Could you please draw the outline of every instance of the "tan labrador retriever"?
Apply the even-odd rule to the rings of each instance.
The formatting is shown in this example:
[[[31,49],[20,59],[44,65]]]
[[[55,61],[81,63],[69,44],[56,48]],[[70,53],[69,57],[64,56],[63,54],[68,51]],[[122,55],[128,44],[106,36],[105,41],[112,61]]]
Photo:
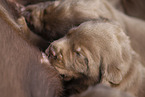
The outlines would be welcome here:
[[[110,22],[107,20],[99,20],[95,21],[90,21],[83,23],[79,26],[71,29],[66,36],[58,40],[51,43],[51,44],[46,51],[46,52],[51,63],[59,72],[60,74],[64,76],[64,80],[66,81],[66,92],[68,95],[72,93],[79,93],[85,90],[88,86],[93,85],[98,83],[102,83],[119,89],[130,93],[136,96],[143,97],[145,96],[144,91],[145,91],[143,83],[144,79],[143,78],[144,73],[144,69],[138,58],[138,56],[131,47],[129,37],[126,36],[123,30],[120,26],[115,23]],[[138,96],[141,95],[143,96]]]
[[[33,7],[34,6],[30,7],[30,6],[23,12],[25,13],[29,13],[29,15],[25,15],[26,18],[28,18],[27,20],[33,25],[35,30],[41,32],[40,34],[49,40],[54,40],[59,38],[65,35],[71,27],[76,26],[86,21],[95,19],[101,17],[103,17],[117,21],[121,24],[124,29],[124,30],[129,37],[130,35],[131,44],[134,50],[141,55],[141,60],[143,64],[145,64],[145,60],[144,62],[145,56],[145,50],[144,52],[145,44],[145,22],[142,21],[138,19],[127,16],[117,10],[113,7],[105,0],[62,0],[51,3],[47,8],[37,6]],[[29,10],[30,8],[31,10],[31,11]],[[40,9],[39,10],[39,11],[36,10]]]

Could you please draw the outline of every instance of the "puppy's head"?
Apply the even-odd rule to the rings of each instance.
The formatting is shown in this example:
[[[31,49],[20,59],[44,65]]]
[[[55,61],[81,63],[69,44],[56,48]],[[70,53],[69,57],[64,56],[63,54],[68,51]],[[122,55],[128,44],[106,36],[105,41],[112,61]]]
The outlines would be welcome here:
[[[104,4],[100,1],[102,0],[61,0],[59,1],[55,1],[47,4],[44,3],[40,5],[40,4],[28,6],[24,12],[26,14],[25,16],[27,19],[28,23],[32,25],[34,30],[45,38],[49,40],[55,40],[59,38],[64,36],[68,31],[71,27],[80,25],[82,23],[89,20],[95,19],[101,16],[102,17],[110,18],[112,17],[109,12],[110,11],[106,10]]]
[[[75,28],[72,28],[65,37],[53,42],[48,48],[46,51],[49,57],[49,59],[52,65],[58,70],[60,74],[70,77],[77,78],[81,76],[88,76],[86,77],[97,79],[94,81],[97,81],[108,84],[118,84],[121,82],[129,67],[128,63],[131,57],[130,54],[130,50],[131,50],[128,38],[120,27],[115,24],[109,22],[101,21],[88,21],[90,22],[86,22]]]
[[[44,9],[45,9],[49,6],[48,10],[49,8],[49,10],[54,8],[54,4],[56,7],[56,3],[53,3],[53,1],[47,1],[49,2],[35,4],[33,5],[29,5],[20,9],[21,10],[21,14],[25,17],[28,25],[29,25],[30,29],[36,33],[41,34],[39,35],[43,35],[43,31],[45,24],[45,20],[43,19],[45,15],[46,14]]]

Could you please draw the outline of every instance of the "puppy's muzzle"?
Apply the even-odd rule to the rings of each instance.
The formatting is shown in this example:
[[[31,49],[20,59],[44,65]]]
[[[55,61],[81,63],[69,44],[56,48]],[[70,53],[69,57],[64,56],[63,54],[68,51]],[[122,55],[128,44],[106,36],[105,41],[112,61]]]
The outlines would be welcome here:
[[[58,59],[57,58],[56,51],[53,45],[50,45],[45,52],[48,56],[48,58]]]
[[[60,61],[62,60],[62,57],[61,50],[57,47],[52,44],[47,48],[48,49],[44,52],[47,54],[49,59],[51,58],[52,59],[56,60],[56,59]]]

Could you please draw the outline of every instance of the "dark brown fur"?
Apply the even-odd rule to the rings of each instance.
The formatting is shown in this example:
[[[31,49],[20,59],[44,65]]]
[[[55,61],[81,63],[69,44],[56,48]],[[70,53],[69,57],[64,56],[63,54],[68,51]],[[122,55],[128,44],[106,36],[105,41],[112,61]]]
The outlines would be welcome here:
[[[26,7],[24,11],[22,11],[22,15],[26,18],[28,25],[32,31],[41,36],[45,39],[49,41],[49,42],[60,38],[61,37],[63,37],[66,33],[66,29],[67,31],[69,27],[65,28],[66,25],[70,25],[69,23],[65,22],[64,22],[60,19],[61,20],[57,20],[62,17],[55,15],[54,15],[50,12],[48,11],[52,11],[52,13],[55,7],[56,7],[59,2],[59,1],[52,2],[48,1],[48,2],[41,3],[33,5],[30,5]],[[54,22],[54,20],[50,18],[52,17],[56,19]],[[49,27],[48,23],[49,23],[51,27]],[[62,26],[57,26],[60,25]],[[50,15],[52,16],[49,16]]]
[[[145,8],[144,3],[145,5],[145,0],[121,0],[123,8],[124,8],[124,12],[129,15],[132,16],[145,20]]]
[[[46,1],[48,1],[49,0],[46,0],[7,0],[11,2],[16,2],[22,4],[22,5],[26,5],[33,4]],[[54,0],[50,0],[49,1],[51,1],[55,1]]]
[[[61,93],[62,89],[60,78],[57,72],[48,64],[42,64],[41,61],[42,56],[40,51],[33,46],[29,44],[22,38],[20,34],[21,32],[20,28],[16,23],[14,20],[5,9],[3,6],[5,5],[5,7],[8,6],[4,0],[0,0],[0,84],[1,82],[0,89],[0,97],[59,97]]]
[[[23,38],[26,38],[24,39],[28,41],[28,42],[42,50],[45,50],[49,44],[49,42],[48,42],[44,39],[29,29],[28,24],[27,26],[26,20],[22,15],[21,10],[23,10],[24,6],[15,2],[9,2],[9,5],[11,5],[11,8],[14,14],[15,13],[13,16],[16,16],[14,17],[15,19],[15,20],[19,26],[20,26],[22,31],[21,30],[22,34],[21,32]]]

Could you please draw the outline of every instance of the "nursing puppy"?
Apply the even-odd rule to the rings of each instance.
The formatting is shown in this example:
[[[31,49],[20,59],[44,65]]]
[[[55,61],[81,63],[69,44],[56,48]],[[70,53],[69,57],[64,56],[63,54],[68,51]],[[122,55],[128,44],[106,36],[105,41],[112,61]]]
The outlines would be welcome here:
[[[88,86],[97,84],[98,83],[106,84],[106,85],[117,88],[124,91],[128,92],[136,96],[141,95],[143,94],[143,96],[138,96],[140,97],[144,97],[144,94],[143,83],[143,79],[142,75],[144,74],[142,65],[139,60],[137,55],[133,50],[130,45],[130,43],[129,39],[125,34],[122,28],[115,23],[112,23],[106,20],[99,20],[97,21],[90,21],[83,23],[79,26],[71,29],[66,36],[58,40],[51,43],[51,44],[46,51],[47,54],[51,64],[58,70],[60,74],[64,77],[66,90],[66,94],[79,93],[85,90]]]
[[[49,32],[49,28],[45,27],[46,25],[47,27],[47,22],[45,25],[45,20],[43,19],[45,14],[49,14],[45,12],[47,11],[43,11],[47,8],[49,7],[47,6],[51,6],[54,5],[54,2],[47,1],[49,2],[43,2],[38,4],[30,5],[26,7],[22,7],[20,11],[21,11],[21,13],[26,19],[28,25],[31,30],[37,34],[41,36],[45,39],[49,41],[52,41],[59,38],[63,36],[64,35],[63,31],[62,33],[55,33],[55,31],[50,33]],[[57,2],[56,0],[55,3]]]
[[[65,35],[71,27],[76,26],[86,21],[95,19],[101,17],[103,17],[114,20],[119,22],[128,36],[130,36],[131,44],[134,50],[141,55],[141,60],[144,65],[145,63],[144,59],[145,57],[145,50],[144,52],[145,44],[145,38],[144,40],[145,34],[145,22],[141,21],[141,20],[130,17],[120,12],[113,7],[105,0],[60,0],[62,1],[58,1],[54,2],[51,4],[46,8],[40,7],[38,5],[38,9],[44,9],[39,12],[38,12],[35,10],[33,10],[29,11],[30,8],[26,9],[24,12],[25,13],[29,13],[29,15],[25,15],[25,18],[29,18],[27,19],[28,21],[27,22],[32,24],[36,30],[37,32],[38,30],[40,34],[49,40],[54,40],[59,38]],[[34,9],[32,6],[31,8]],[[37,18],[34,17],[39,17]]]
[[[23,6],[15,2],[9,2],[5,1],[5,4],[4,2],[3,6],[8,13],[12,13],[10,14],[13,19],[14,19],[16,25],[17,24],[19,26],[19,30],[21,30],[19,34],[24,39],[29,43],[42,50],[45,50],[49,44],[48,42],[38,35],[30,30],[26,22],[26,19],[21,15],[21,11],[19,10],[22,10]]]

